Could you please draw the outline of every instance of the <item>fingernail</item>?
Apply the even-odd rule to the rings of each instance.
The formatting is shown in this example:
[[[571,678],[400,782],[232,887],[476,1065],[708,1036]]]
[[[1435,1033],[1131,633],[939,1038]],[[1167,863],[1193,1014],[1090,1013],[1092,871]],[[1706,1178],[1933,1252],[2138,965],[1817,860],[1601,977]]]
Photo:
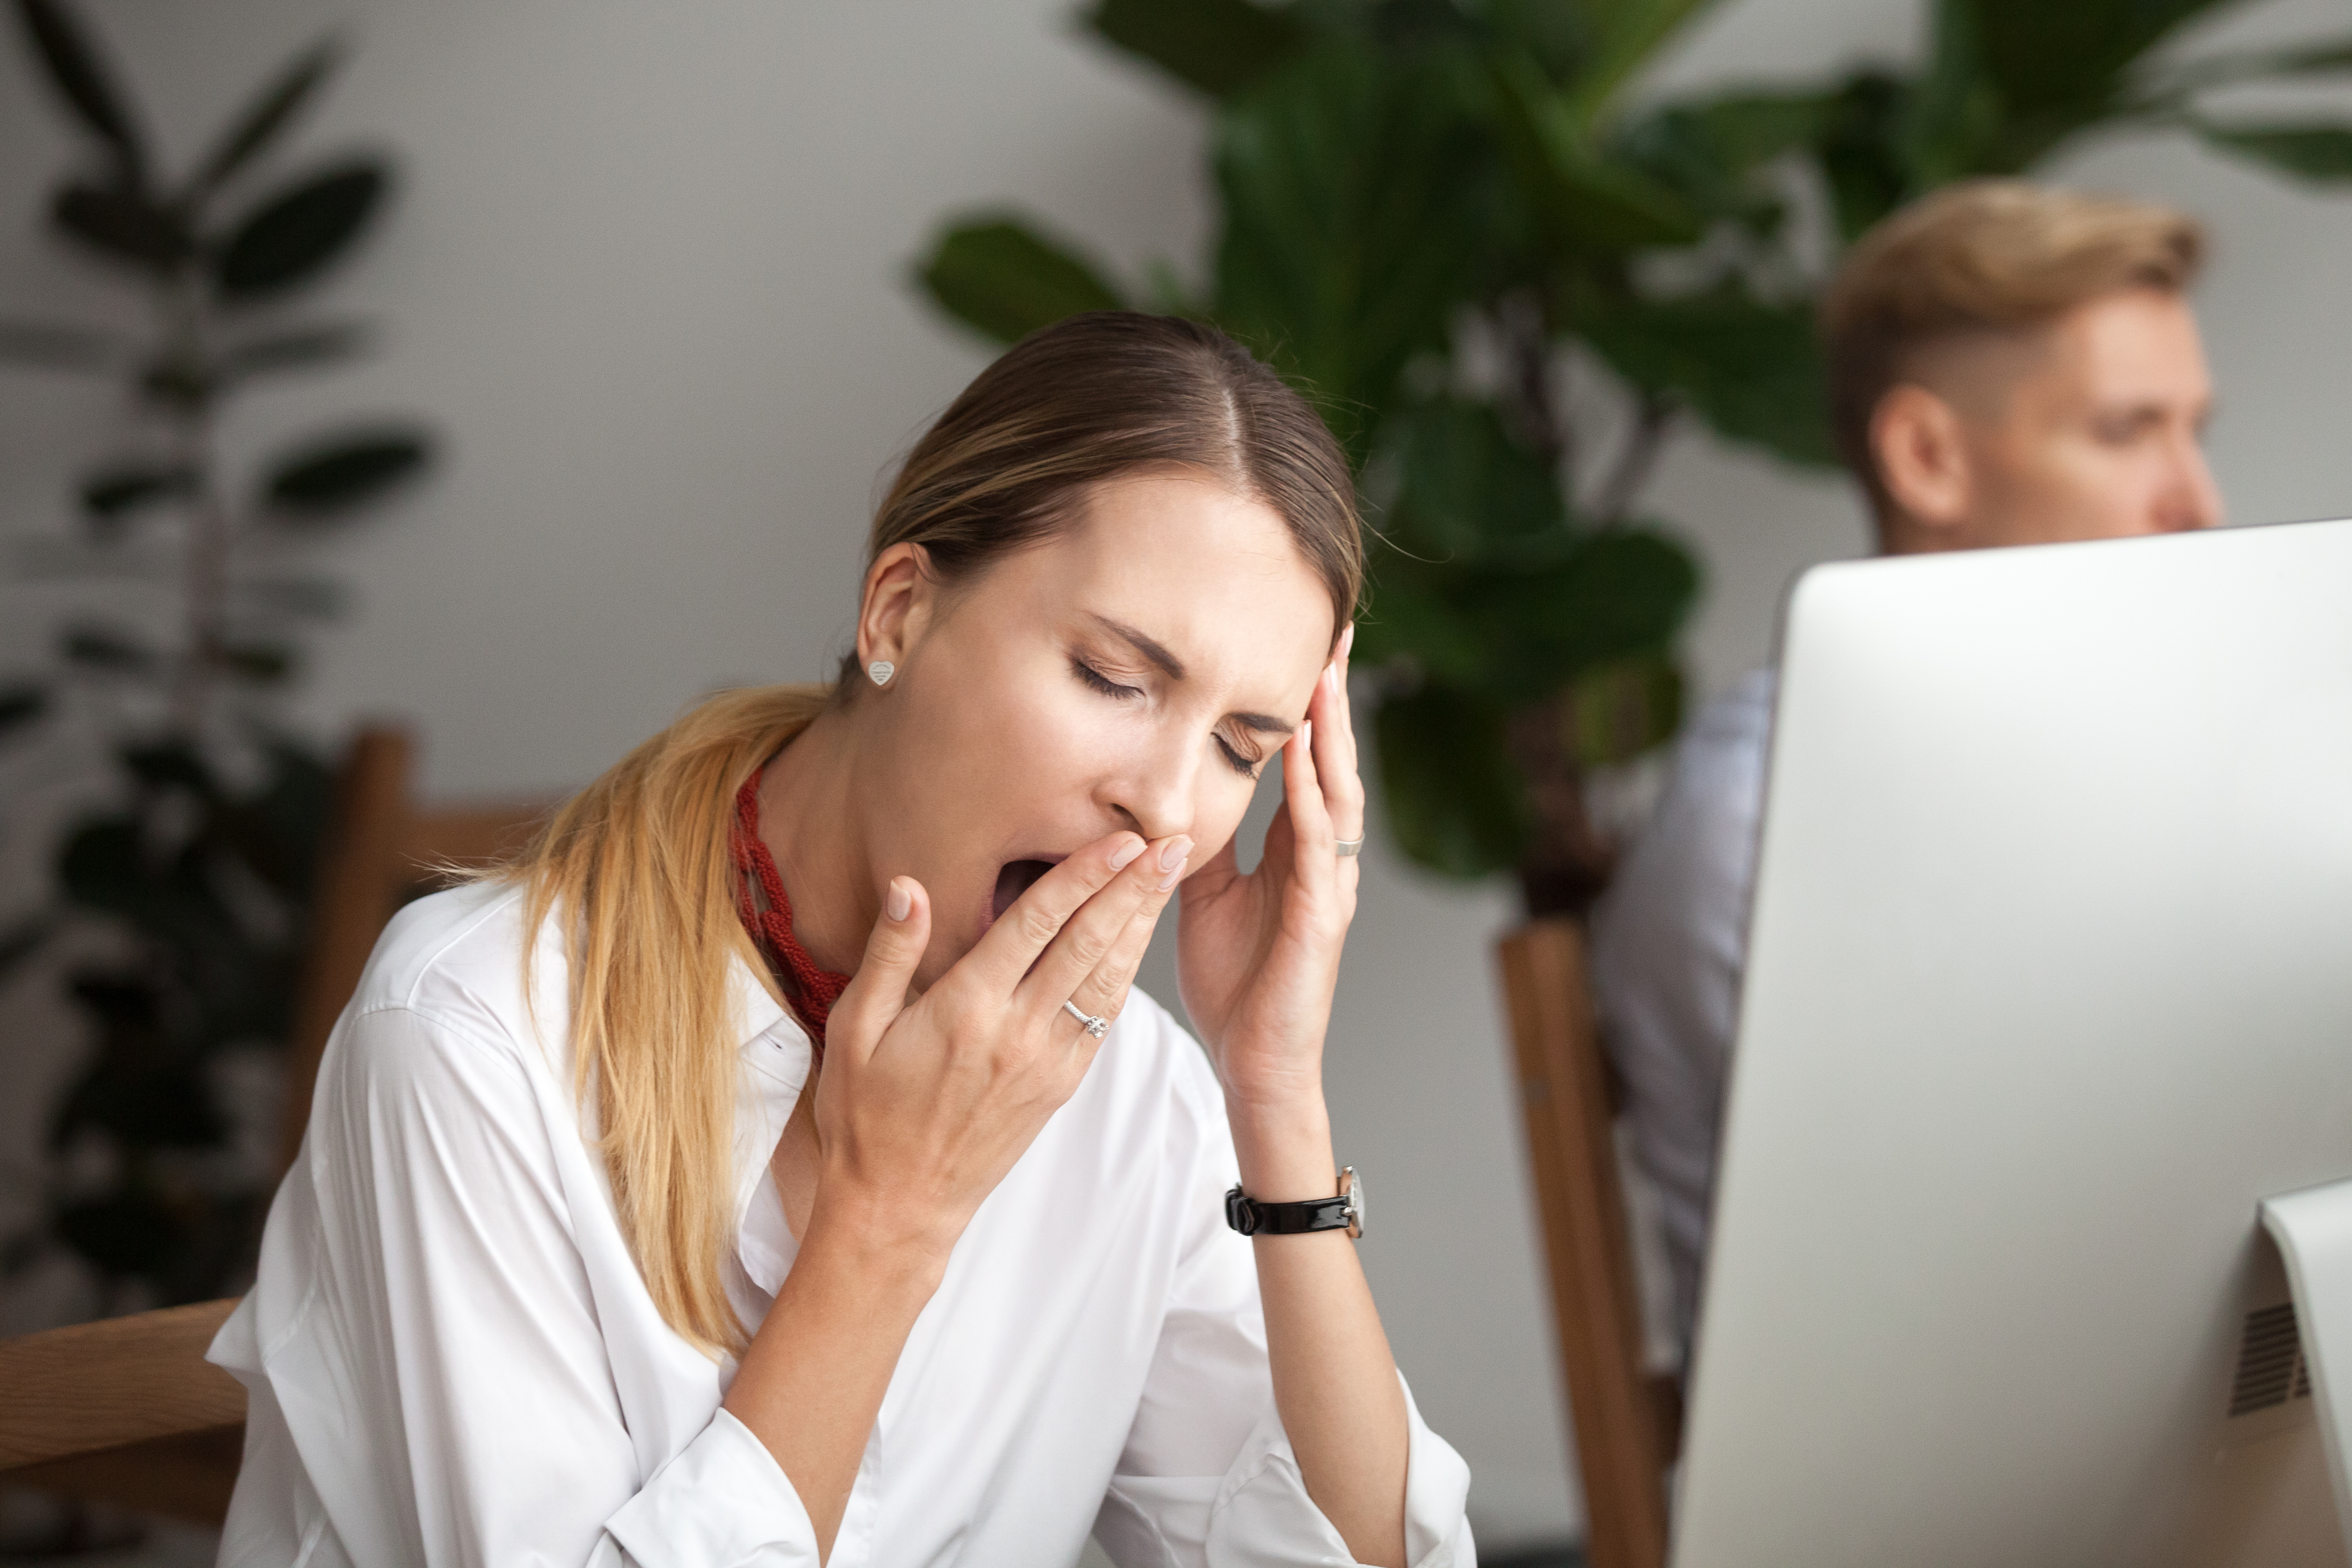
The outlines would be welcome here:
[[[1339,674],[1338,666],[1336,662],[1328,665],[1324,676],[1324,683],[1328,692],[1336,697],[1339,686]]]
[[[1343,632],[1339,644],[1339,653],[1341,659],[1347,658],[1351,648],[1356,631],[1355,625],[1351,622]]]
[[[1110,868],[1115,871],[1122,869],[1135,860],[1144,850],[1146,844],[1141,838],[1130,837],[1113,851],[1109,859]]]
[[[886,903],[888,918],[895,922],[906,920],[911,910],[911,895],[903,883],[894,879],[889,885]]]
[[[1192,841],[1187,837],[1180,836],[1167,842],[1159,857],[1158,865],[1165,872],[1181,868],[1192,847]]]
[[[1184,864],[1181,859],[1174,867],[1165,871],[1158,886],[1159,890],[1165,891],[1174,887],[1182,878],[1185,868]]]
[[[1311,720],[1303,721],[1299,735],[1301,747],[1311,751],[1313,724]]]

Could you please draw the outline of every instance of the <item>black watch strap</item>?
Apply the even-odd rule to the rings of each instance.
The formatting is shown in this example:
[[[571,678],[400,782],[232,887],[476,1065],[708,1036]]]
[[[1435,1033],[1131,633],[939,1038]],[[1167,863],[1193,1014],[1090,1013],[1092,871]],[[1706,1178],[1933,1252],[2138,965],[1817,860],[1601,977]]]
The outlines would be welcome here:
[[[1246,1196],[1238,1184],[1226,1194],[1225,1209],[1229,1227],[1245,1236],[1302,1234],[1331,1230],[1346,1230],[1354,1237],[1362,1234],[1361,1192],[1352,1166],[1340,1172],[1340,1193],[1328,1198],[1287,1203],[1262,1203]]]

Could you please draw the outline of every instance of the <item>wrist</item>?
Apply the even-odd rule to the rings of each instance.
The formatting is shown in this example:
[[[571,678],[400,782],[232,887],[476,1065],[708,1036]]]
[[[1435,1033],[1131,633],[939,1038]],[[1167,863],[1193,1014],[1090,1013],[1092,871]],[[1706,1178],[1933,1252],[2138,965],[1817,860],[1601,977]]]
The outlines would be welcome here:
[[[1318,1095],[1313,1101],[1276,1107],[1228,1105],[1242,1185],[1246,1195],[1262,1203],[1297,1202],[1329,1196],[1336,1193],[1337,1171],[1328,1112]]]
[[[848,1181],[821,1178],[811,1208],[806,1236],[801,1238],[800,1256],[805,1257],[813,1247],[835,1258],[879,1286],[898,1285],[928,1296],[937,1286],[963,1227],[961,1220],[891,1198]]]

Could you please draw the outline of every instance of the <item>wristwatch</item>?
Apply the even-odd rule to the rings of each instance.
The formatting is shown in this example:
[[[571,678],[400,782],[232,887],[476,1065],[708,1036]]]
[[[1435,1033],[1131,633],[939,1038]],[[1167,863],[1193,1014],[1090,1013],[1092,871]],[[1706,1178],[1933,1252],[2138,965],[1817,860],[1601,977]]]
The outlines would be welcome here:
[[[1226,1194],[1225,1209],[1229,1226],[1245,1236],[1259,1234],[1285,1235],[1345,1229],[1351,1238],[1360,1238],[1363,1233],[1365,1206],[1362,1183],[1352,1166],[1340,1170],[1338,1194],[1331,1198],[1286,1203],[1262,1203],[1245,1196],[1239,1184]]]

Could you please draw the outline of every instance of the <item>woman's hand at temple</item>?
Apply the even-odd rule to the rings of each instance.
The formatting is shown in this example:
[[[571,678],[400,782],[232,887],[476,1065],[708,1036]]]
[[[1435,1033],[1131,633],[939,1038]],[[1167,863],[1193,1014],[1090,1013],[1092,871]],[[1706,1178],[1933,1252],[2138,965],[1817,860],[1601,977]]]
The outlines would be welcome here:
[[[1351,626],[1317,682],[1304,725],[1281,749],[1286,804],[1268,828],[1259,866],[1246,876],[1239,871],[1232,840],[1181,887],[1180,976],[1184,1004],[1213,1058],[1236,1113],[1283,1113],[1321,1104],[1320,1055],[1344,941],[1355,910],[1359,862],[1336,854],[1339,840],[1361,837],[1364,807],[1346,684]]]
[[[770,1448],[807,1509],[822,1551],[830,1553],[871,1427],[908,1331],[940,1282],[954,1244],[977,1209],[1079,1084],[1100,1043],[1062,1007],[1065,999],[1105,1018],[1118,1015],[1191,844],[1181,837],[1152,844],[1121,832],[1080,850],[1038,880],[935,984],[910,1004],[907,995],[930,932],[929,896],[909,878],[894,879],[859,970],[829,1015],[826,1054],[813,1098],[818,1154],[814,1200],[794,1263],[746,1354],[723,1405]]]

